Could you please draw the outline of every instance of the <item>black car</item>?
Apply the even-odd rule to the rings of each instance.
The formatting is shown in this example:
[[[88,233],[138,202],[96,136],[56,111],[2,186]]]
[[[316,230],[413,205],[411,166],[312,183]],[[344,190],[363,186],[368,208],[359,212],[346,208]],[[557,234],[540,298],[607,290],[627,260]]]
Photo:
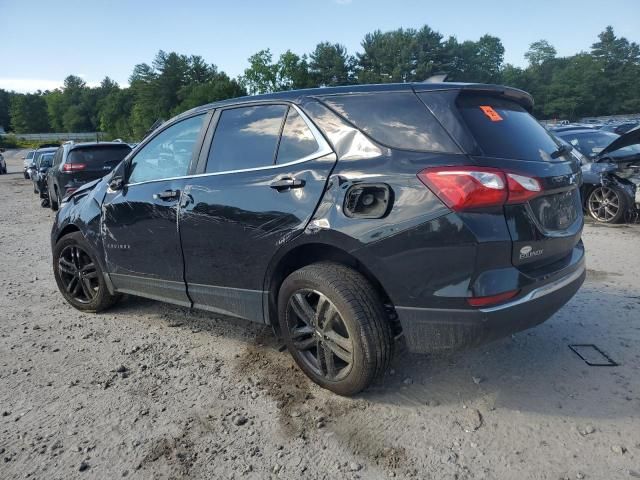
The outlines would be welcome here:
[[[617,223],[638,218],[640,211],[640,128],[636,128],[621,136],[607,131],[588,129],[553,132],[561,139],[573,147],[584,156],[582,168],[584,181],[581,188],[584,207],[591,217],[600,223]]]
[[[37,156],[34,169],[30,176],[34,186],[34,193],[39,194],[40,198],[45,198],[47,193],[46,188],[46,175],[49,169],[52,165],[54,154],[55,156],[56,148],[52,151],[43,153]]]
[[[52,230],[53,268],[60,292],[71,305],[83,311],[102,311],[126,293],[246,319],[272,326],[284,341],[300,368],[319,385],[346,396],[362,390],[388,367],[397,339],[414,352],[432,352],[476,345],[542,323],[570,299],[584,281],[583,218],[579,195],[580,165],[530,114],[533,102],[528,93],[507,87],[477,84],[423,83],[356,86],[305,90],[234,99],[200,107],[177,116],[154,131],[110,175],[76,190],[62,205]]]
[[[109,173],[132,149],[126,144],[119,142],[79,143],[67,142],[58,149],[53,161],[53,165],[47,173],[48,196],[50,206],[53,210],[57,210],[64,197],[75,191],[84,184],[100,178]]]

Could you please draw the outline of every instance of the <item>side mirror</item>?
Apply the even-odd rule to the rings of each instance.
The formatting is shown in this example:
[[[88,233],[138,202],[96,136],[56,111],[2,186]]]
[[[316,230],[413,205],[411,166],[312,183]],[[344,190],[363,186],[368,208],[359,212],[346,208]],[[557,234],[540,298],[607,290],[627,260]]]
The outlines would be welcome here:
[[[119,176],[113,176],[109,182],[109,189],[113,191],[118,191],[122,189],[124,185],[124,180],[121,176],[117,175]]]

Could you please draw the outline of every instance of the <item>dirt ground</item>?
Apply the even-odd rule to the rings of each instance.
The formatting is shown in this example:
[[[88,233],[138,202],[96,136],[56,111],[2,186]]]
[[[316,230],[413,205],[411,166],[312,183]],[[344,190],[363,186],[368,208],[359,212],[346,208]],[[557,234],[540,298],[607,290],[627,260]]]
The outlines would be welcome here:
[[[58,293],[52,276],[49,235],[54,213],[40,207],[29,182],[23,179],[19,152],[5,152],[10,173],[0,177],[0,478],[304,478],[343,479],[410,478],[439,479],[640,479],[640,337],[639,226],[606,227],[588,224],[583,235],[588,252],[589,276],[584,286],[573,300],[545,324],[480,348],[442,357],[398,355],[388,375],[357,399],[340,398],[315,386],[298,371],[288,353],[280,353],[267,327],[131,297],[104,314],[83,314],[68,306]],[[613,367],[590,367],[568,348],[568,344],[594,343],[621,365]]]

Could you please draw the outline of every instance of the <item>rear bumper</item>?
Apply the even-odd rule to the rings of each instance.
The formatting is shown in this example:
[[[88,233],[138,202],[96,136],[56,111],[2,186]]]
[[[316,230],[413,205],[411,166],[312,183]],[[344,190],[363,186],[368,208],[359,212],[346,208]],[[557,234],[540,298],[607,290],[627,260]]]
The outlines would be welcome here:
[[[513,301],[493,307],[478,309],[447,309],[396,307],[408,348],[411,352],[422,353],[451,350],[479,345],[540,324],[550,317],[572,298],[584,281],[586,273],[584,256],[580,261],[572,266],[571,271],[564,271],[554,278],[534,288]]]

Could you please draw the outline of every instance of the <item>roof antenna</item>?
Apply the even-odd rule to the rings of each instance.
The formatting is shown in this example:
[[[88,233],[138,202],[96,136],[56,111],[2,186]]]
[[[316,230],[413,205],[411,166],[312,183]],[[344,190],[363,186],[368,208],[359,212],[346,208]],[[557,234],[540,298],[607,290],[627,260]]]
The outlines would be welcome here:
[[[447,73],[443,72],[437,72],[429,77],[421,83],[440,83],[445,82],[448,75]]]

